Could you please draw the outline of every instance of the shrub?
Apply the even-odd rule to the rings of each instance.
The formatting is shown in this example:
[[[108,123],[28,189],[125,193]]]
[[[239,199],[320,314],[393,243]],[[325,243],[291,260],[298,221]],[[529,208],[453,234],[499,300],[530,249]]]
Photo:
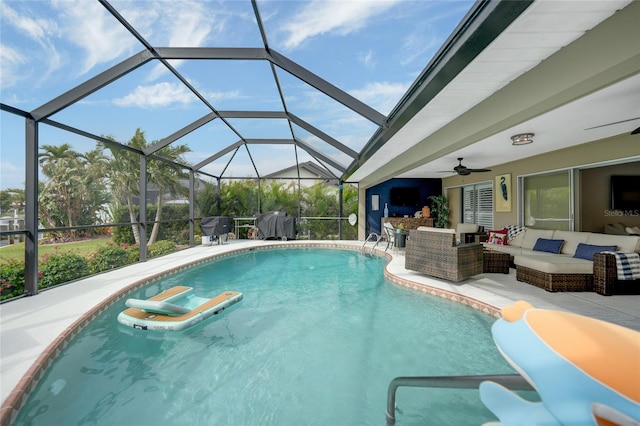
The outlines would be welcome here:
[[[165,240],[175,241],[179,244],[188,244],[189,240],[189,224],[188,219],[189,213],[188,206],[184,205],[164,205],[162,212],[162,221],[168,221],[177,220],[177,222],[167,222],[160,225],[158,237],[158,241]],[[129,244],[135,244],[135,240],[131,226],[119,226],[113,228],[112,235],[114,242],[118,244],[124,243]],[[130,221],[129,213],[126,207],[122,207],[114,212],[114,217],[117,222],[122,223],[126,223]],[[149,205],[147,208],[147,220],[151,222],[155,217],[157,206]],[[134,207],[137,216],[140,208]],[[149,223],[149,233],[153,225]]]
[[[113,227],[112,232],[112,236],[113,240],[116,244],[120,244],[124,243],[129,244],[135,244],[135,240],[131,225],[128,226],[117,226]],[[120,207],[114,210],[113,216],[115,221],[119,223],[126,223],[130,221],[130,219],[128,211],[126,207]]]
[[[133,262],[131,259],[127,244],[123,244],[117,245],[110,242],[105,246],[99,248],[97,252],[93,253],[90,258],[90,269],[91,273],[96,273],[120,267],[134,262],[138,260],[137,257]]]
[[[156,257],[168,254],[176,251],[176,244],[171,241],[164,240],[154,243],[149,249],[149,257]]]
[[[129,257],[128,258],[128,262],[131,263],[135,263],[139,261],[140,257],[140,250],[139,245],[135,244],[131,246],[129,246],[128,253]]]
[[[45,257],[44,261],[39,268],[41,275],[39,281],[39,288],[46,288],[86,276],[90,274],[89,264],[88,260],[81,256],[71,253],[61,253]]]
[[[7,263],[0,266],[0,301],[22,295],[24,293],[25,275],[25,266],[24,262],[19,262],[15,260],[12,260]]]

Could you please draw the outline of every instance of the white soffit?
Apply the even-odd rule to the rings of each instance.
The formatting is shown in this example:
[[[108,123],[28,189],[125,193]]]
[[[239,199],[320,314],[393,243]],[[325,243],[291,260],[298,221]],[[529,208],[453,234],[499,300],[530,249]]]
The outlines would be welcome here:
[[[454,175],[453,168],[457,163],[456,158],[461,157],[465,159],[462,163],[471,168],[489,168],[506,162],[518,160],[553,151],[629,132],[640,125],[640,73],[623,81],[546,113],[471,145],[429,162],[397,177],[430,177],[440,178]],[[534,143],[517,147],[512,147],[510,137],[515,134],[534,132]]]
[[[494,93],[531,69],[545,59],[582,36],[586,32],[629,4],[631,0],[620,0],[574,1],[538,0],[528,8],[448,85],[348,179],[359,182],[408,149],[414,146],[444,126],[489,97]]]

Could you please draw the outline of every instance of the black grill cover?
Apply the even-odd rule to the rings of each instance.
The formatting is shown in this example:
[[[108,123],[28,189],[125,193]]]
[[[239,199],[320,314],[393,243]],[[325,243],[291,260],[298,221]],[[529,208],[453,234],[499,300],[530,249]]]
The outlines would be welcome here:
[[[232,227],[231,222],[231,218],[225,217],[219,216],[221,217],[208,217],[202,218],[200,225],[202,231],[202,235],[207,236],[216,236],[226,234],[232,231]]]
[[[280,239],[284,238],[289,239],[295,239],[297,234],[296,229],[296,223],[295,218],[286,216],[286,212],[278,212],[277,211],[263,214],[257,218],[256,225],[259,231],[258,236],[262,239],[267,239],[271,238],[276,239]]]

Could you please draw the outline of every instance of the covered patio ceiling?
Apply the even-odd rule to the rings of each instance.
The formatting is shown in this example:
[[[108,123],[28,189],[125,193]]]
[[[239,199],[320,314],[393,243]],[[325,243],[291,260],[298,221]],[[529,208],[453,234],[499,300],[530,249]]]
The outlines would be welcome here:
[[[366,91],[340,89],[341,73],[350,73],[350,68],[340,68],[340,56],[325,50],[317,53],[336,63],[335,71],[322,77],[272,47],[278,30],[261,12],[262,1],[229,2],[246,25],[255,25],[253,38],[239,40],[232,48],[172,43],[174,48],[157,45],[162,28],[150,28],[145,23],[156,13],[170,14],[172,2],[160,2],[161,10],[143,2],[97,0],[95,13],[108,13],[113,19],[106,32],[120,32],[122,39],[135,39],[132,55],[109,66],[56,97],[25,112],[35,120],[91,140],[103,140],[131,110],[108,108],[87,117],[86,109],[105,102],[100,95],[107,86],[123,95],[112,104],[119,107],[132,105],[134,96],[189,98],[183,102],[197,105],[182,122],[174,120],[175,107],[161,108],[148,101],[146,111],[136,110],[141,128],[155,140],[143,153],[155,157],[161,148],[171,144],[186,144],[193,151],[186,168],[213,178],[260,178],[290,167],[291,178],[299,176],[295,165],[311,161],[342,181],[359,182],[363,188],[394,177],[444,177],[452,175],[459,156],[469,168],[483,168],[632,131],[640,125],[640,58],[638,21],[640,6],[630,0],[564,1],[480,1],[464,4],[463,18],[398,101],[390,94],[391,103],[371,100],[375,108],[359,99],[367,99]],[[512,150],[510,135],[533,131],[536,143]],[[236,98],[251,96],[248,103],[224,101],[235,96],[232,89],[243,85],[251,89]],[[317,111],[308,105],[316,102],[333,113],[332,118],[317,120]],[[164,81],[153,91],[144,92],[145,82],[164,74]],[[205,3],[208,13],[228,12],[223,4]],[[230,85],[222,86],[220,70],[239,78]],[[3,99],[3,111],[18,110]],[[125,143],[127,135],[117,134],[116,143]],[[265,4],[269,14],[275,13],[271,3]],[[349,51],[340,45],[341,54]],[[105,46],[108,51],[119,46]]]

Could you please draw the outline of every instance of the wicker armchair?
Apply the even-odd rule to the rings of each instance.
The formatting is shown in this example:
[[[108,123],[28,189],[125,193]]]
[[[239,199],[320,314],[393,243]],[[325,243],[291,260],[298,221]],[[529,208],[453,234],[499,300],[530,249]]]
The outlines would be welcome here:
[[[617,274],[616,257],[612,254],[598,253],[594,255],[593,263],[594,273],[593,279],[594,283],[594,291],[599,294],[607,296],[617,294],[640,294],[640,280],[617,280]]]
[[[483,273],[483,252],[481,243],[475,243],[456,245],[455,230],[428,228],[428,230],[410,230],[406,245],[405,260],[405,268],[420,272],[424,274],[457,282],[478,274]]]

